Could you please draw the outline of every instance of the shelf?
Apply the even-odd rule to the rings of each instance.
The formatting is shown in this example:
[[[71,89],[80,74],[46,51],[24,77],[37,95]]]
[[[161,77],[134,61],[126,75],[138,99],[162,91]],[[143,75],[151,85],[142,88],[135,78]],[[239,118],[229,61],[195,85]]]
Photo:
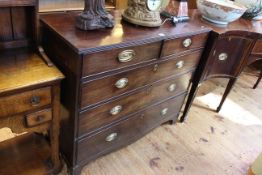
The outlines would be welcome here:
[[[13,175],[26,175],[47,174],[51,174],[51,170],[48,166],[48,160],[50,157],[50,148],[47,142],[42,135],[32,134],[25,134],[0,143],[0,174]]]
[[[39,12],[51,12],[68,11],[79,11],[84,9],[84,0],[48,0],[39,0]],[[114,3],[112,1],[108,1],[107,3],[106,1],[106,8],[109,9],[115,9]]]

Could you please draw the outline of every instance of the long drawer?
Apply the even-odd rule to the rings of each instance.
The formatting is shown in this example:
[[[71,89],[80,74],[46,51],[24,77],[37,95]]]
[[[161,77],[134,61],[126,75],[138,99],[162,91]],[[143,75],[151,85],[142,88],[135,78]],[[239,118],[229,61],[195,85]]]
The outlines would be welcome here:
[[[126,92],[146,85],[170,76],[187,71],[193,68],[198,64],[202,51],[197,51],[191,54],[183,56],[167,61],[159,62],[158,64],[154,64],[141,68],[121,73],[111,76],[86,83],[82,85],[81,108],[82,109],[88,106],[97,104],[99,102],[104,101],[112,97],[117,96]]]
[[[112,102],[81,113],[80,113],[78,129],[78,135],[79,137],[90,132],[98,129],[102,126],[107,125],[125,116],[133,113],[157,102],[174,96],[185,92],[189,83],[192,73],[188,73],[178,77],[174,77],[155,83],[152,85],[128,96]]]
[[[89,76],[95,74],[102,73],[126,67],[135,64],[157,59],[159,58],[159,56],[161,48],[161,43],[160,41],[158,42],[141,45],[130,47],[123,48],[119,49],[115,49],[108,51],[91,54],[84,56],[83,61],[83,77]]]
[[[169,120],[175,119],[178,115],[186,94],[183,94],[178,97],[169,100],[155,106],[152,106],[141,112],[107,129],[105,129],[97,133],[82,140],[77,143],[77,164],[85,163],[104,154],[108,153],[112,151],[128,144],[132,141],[142,137],[144,135],[157,126]]]
[[[12,115],[31,110],[50,104],[51,104],[51,88],[49,87],[45,87],[47,88],[43,88],[35,90],[27,91],[23,93],[16,94],[8,96],[0,97],[0,117],[3,117]]]

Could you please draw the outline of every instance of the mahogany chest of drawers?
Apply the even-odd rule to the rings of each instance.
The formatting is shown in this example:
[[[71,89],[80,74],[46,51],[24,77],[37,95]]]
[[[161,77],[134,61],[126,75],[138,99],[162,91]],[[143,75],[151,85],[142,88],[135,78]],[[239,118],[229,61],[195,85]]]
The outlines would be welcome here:
[[[80,174],[82,167],[92,160],[137,140],[154,128],[169,121],[175,122],[185,99],[191,79],[198,64],[210,30],[193,22],[179,24],[176,28],[171,24],[167,23],[159,28],[145,28],[131,25],[122,21],[120,12],[114,12],[116,24],[113,29],[90,31],[82,31],[75,28],[75,13],[46,14],[41,17],[43,47],[47,54],[66,76],[66,80],[62,84],[62,101],[64,108],[61,135],[61,150],[70,168],[71,174]]]

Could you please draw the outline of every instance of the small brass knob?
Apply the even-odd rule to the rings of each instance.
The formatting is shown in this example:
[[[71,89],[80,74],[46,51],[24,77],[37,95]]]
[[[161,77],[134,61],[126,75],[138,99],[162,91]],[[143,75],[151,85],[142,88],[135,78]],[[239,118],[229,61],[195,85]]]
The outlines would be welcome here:
[[[122,110],[123,109],[121,105],[118,105],[114,107],[110,110],[110,114],[112,115],[116,115],[119,114]]]
[[[157,64],[155,64],[153,70],[155,72],[157,72],[159,65]]]
[[[168,91],[170,92],[174,92],[176,89],[176,84],[171,84],[170,86],[169,84]]]
[[[39,115],[36,117],[36,121],[39,122],[43,121],[44,120],[44,116],[43,115]]]
[[[219,54],[218,58],[220,61],[224,61],[227,60],[228,56],[228,54],[226,53],[222,53],[220,54]]]
[[[165,116],[168,112],[168,108],[165,108],[161,110],[161,116]]]
[[[121,89],[127,86],[128,82],[128,79],[126,78],[122,78],[118,80],[115,84],[115,86],[119,89]]]
[[[36,106],[40,104],[40,97],[38,96],[32,96],[31,101],[32,106]]]
[[[116,133],[112,133],[108,135],[105,140],[108,142],[112,142],[113,141],[117,138],[118,134]]]
[[[121,51],[123,52],[119,53],[118,58],[119,62],[126,63],[124,62],[128,62],[132,60],[133,60],[133,59],[135,55],[135,51],[133,50],[124,50],[126,51]]]
[[[189,38],[185,39],[183,42],[183,46],[186,48],[190,46],[191,46],[192,42],[193,41]]]
[[[176,63],[176,68],[180,69],[184,67],[184,61],[180,61]]]

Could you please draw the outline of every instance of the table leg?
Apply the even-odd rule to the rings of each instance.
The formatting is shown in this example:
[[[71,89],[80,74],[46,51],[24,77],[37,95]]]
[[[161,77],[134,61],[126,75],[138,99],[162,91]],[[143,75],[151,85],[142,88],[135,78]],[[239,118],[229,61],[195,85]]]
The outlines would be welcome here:
[[[194,99],[196,95],[201,84],[198,83],[200,82],[194,82],[196,83],[192,83],[192,88],[191,86],[190,92],[188,96],[188,98],[186,102],[185,108],[184,109],[183,114],[180,119],[180,122],[184,122],[187,117],[189,110],[192,105]]]
[[[257,81],[253,87],[253,89],[256,89],[262,78],[262,68],[259,76],[259,77]]]
[[[53,107],[53,118],[52,125],[50,131],[51,152],[51,160],[53,165],[53,169],[55,173],[59,172],[61,167],[61,162],[59,156],[59,140],[60,122],[60,88],[57,84],[55,87],[54,85],[52,89]]]
[[[227,86],[222,98],[220,103],[216,110],[216,112],[219,112],[220,111],[225,100],[229,94],[233,87],[237,79],[238,78],[230,78],[230,79]]]

